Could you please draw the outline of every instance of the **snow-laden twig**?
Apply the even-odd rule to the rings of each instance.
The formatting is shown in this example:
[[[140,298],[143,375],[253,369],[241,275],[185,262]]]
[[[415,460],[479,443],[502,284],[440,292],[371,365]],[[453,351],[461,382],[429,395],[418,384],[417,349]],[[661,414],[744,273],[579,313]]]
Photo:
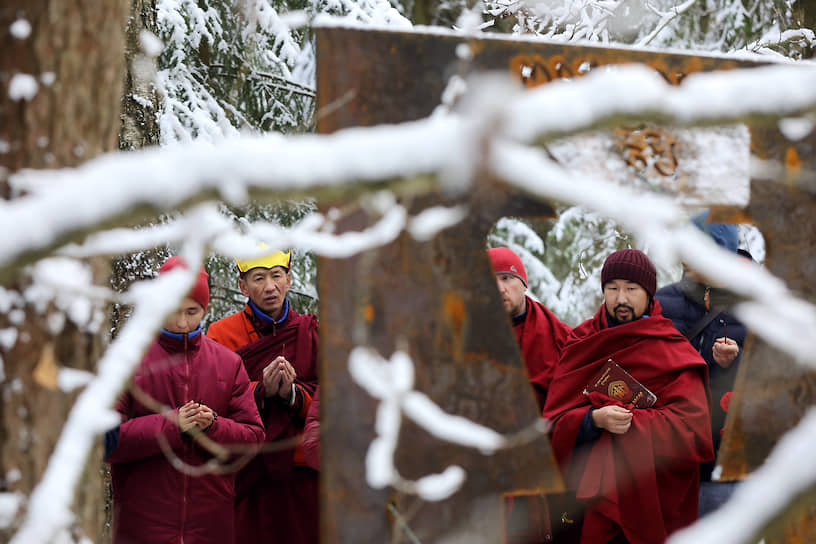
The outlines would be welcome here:
[[[816,433],[816,410],[811,409],[794,429],[785,434],[763,464],[738,487],[728,502],[690,527],[680,531],[669,538],[668,544],[719,544],[725,542],[737,544],[756,542],[759,534],[768,522],[781,514],[793,499],[811,490],[816,478],[816,458],[813,454],[813,444]]]
[[[0,202],[0,228],[18,235],[0,240],[0,270],[21,265],[21,256],[27,253],[47,251],[67,241],[70,236],[95,230],[98,225],[120,218],[132,218],[133,210],[146,207],[157,211],[187,207],[198,200],[215,197],[239,204],[252,195],[263,198],[263,191],[270,191],[279,198],[308,192],[350,192],[355,185],[366,189],[389,180],[412,179],[439,171],[450,156],[463,156],[456,151],[462,130],[457,119],[448,117],[424,120],[399,126],[344,130],[329,136],[310,135],[287,139],[276,135],[229,140],[216,147],[198,142],[167,149],[110,154],[88,162],[80,168],[46,172],[24,171],[14,175],[49,179],[50,190],[11,201]]]
[[[134,284],[129,292],[136,305],[132,317],[124,326],[119,335],[111,344],[100,361],[98,375],[79,396],[69,415],[43,476],[31,495],[23,524],[12,540],[12,544],[38,544],[51,541],[54,535],[73,521],[74,516],[70,508],[73,502],[75,488],[85,465],[96,435],[118,425],[120,415],[111,409],[123,385],[141,360],[143,354],[167,315],[175,310],[184,294],[191,288],[197,276],[197,269],[191,266],[189,270],[174,269],[151,283],[149,297],[144,291],[145,283]],[[201,248],[189,247],[186,255],[190,262],[200,262],[203,255]]]
[[[679,87],[670,85],[654,70],[641,65],[608,66],[595,69],[585,77],[575,80],[561,80],[521,93],[507,102],[504,135],[520,142],[548,141],[579,132],[646,120],[672,126],[698,126],[727,124],[754,119],[777,119],[816,109],[816,66],[780,64],[728,71],[690,74]]]
[[[646,46],[666,27],[674,20],[684,14],[696,4],[698,0],[687,0],[683,4],[673,7],[667,12],[660,14],[661,18],[653,30],[648,34],[639,40],[637,44],[639,46]]]
[[[139,229],[115,229],[95,234],[87,238],[83,244],[73,244],[57,250],[59,254],[74,257],[87,257],[101,255],[115,255],[154,248],[166,244],[180,244],[186,240],[192,228],[206,225],[206,243],[220,254],[232,258],[252,258],[269,249],[294,247],[326,257],[342,258],[389,243],[406,230],[416,239],[422,241],[430,239],[439,232],[456,224],[464,218],[466,211],[462,206],[433,206],[421,211],[416,216],[410,216],[402,205],[392,201],[380,210],[381,217],[369,227],[359,231],[350,231],[339,234],[334,232],[334,220],[314,212],[289,228],[263,221],[254,222],[245,232],[212,206],[202,206],[193,214],[187,214],[165,224]],[[266,242],[266,249],[259,250],[258,241]]]
[[[748,51],[756,51],[774,46],[777,46],[795,41],[805,43],[812,47],[816,42],[816,35],[812,29],[801,28],[803,29],[794,29],[781,32],[777,30],[776,32],[767,34],[759,40],[747,44],[744,49]]]
[[[405,493],[414,494],[426,500],[433,501],[443,500],[457,491],[465,481],[466,473],[462,467],[454,465],[448,467],[442,473],[429,475],[414,481],[403,478],[393,463],[403,414],[431,434],[439,439],[477,449],[486,454],[491,454],[498,450],[517,446],[534,439],[547,431],[547,424],[542,419],[517,433],[507,436],[460,416],[448,414],[424,394],[414,390],[414,364],[409,355],[402,351],[395,351],[388,361],[372,349],[358,346],[352,350],[349,356],[349,370],[353,379],[373,397],[379,400],[375,428],[377,436],[370,445],[366,457],[366,477],[371,488],[380,489],[389,485]]]

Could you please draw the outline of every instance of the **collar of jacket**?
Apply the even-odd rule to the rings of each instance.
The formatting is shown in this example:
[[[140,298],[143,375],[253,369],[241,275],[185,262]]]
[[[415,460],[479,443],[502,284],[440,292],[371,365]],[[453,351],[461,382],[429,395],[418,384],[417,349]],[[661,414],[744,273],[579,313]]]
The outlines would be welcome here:
[[[189,333],[173,333],[162,328],[158,341],[164,348],[171,352],[182,351],[186,348],[192,350],[197,350],[201,343],[202,331],[202,327],[200,323],[195,330]]]
[[[285,322],[289,313],[290,304],[287,296],[284,301],[282,316],[279,320],[276,320],[257,307],[251,299],[247,300],[253,315],[259,322],[263,326],[273,325],[278,326]]]

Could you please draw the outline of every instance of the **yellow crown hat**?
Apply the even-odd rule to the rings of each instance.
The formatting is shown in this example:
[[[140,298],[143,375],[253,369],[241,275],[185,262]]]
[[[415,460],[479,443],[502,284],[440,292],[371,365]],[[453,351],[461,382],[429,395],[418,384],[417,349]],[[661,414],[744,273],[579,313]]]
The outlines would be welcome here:
[[[243,260],[239,259],[235,259],[237,265],[240,272],[244,273],[256,267],[271,268],[278,266],[284,267],[288,270],[290,268],[291,254],[291,250],[284,252],[279,250],[274,252],[254,258]],[[257,248],[261,249],[268,247],[265,243],[261,243]]]

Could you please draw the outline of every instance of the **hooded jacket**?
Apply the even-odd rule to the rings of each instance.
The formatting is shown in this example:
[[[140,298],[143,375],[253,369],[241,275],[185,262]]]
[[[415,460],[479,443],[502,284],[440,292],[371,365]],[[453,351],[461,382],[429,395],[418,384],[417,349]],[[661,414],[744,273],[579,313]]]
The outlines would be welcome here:
[[[113,538],[115,543],[188,543],[233,543],[233,515],[235,468],[221,472],[202,468],[205,463],[221,464],[212,454],[188,436],[181,433],[177,423],[177,409],[190,400],[198,401],[216,411],[217,417],[205,434],[206,438],[224,446],[232,445],[235,452],[226,462],[235,461],[239,454],[252,455],[263,439],[264,431],[240,357],[199,333],[190,335],[161,334],[149,349],[133,378],[133,387],[124,394],[116,406],[122,418],[117,441],[107,459],[111,465],[114,517]],[[184,469],[173,467],[173,462],[185,463]]]
[[[709,383],[712,401],[712,437],[715,454],[719,450],[721,435],[727,414],[722,405],[723,396],[732,391],[740,361],[747,332],[746,327],[725,309],[730,308],[735,301],[734,296],[722,289],[710,288],[684,277],[680,282],[668,285],[658,290],[656,296],[663,308],[663,314],[671,320],[679,332],[684,335],[692,332],[707,313],[705,302],[709,300],[709,306],[716,315],[695,337],[689,339],[691,344],[700,354],[708,365],[709,373]],[[714,362],[713,347],[716,339],[725,336],[736,341],[740,351],[736,358],[727,369]],[[714,461],[702,465],[701,480],[710,482]]]

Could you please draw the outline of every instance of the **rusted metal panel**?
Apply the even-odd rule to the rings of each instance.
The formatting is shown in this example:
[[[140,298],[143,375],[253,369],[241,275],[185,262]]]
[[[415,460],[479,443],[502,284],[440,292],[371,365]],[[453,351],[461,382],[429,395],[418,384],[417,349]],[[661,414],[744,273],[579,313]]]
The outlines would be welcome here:
[[[735,395],[730,407],[718,463],[723,466],[723,480],[740,479],[760,466],[781,436],[799,422],[807,409],[816,403],[816,372],[798,364],[788,356],[757,338],[745,351],[735,386]],[[804,189],[809,184],[804,180],[796,180],[797,172],[787,168],[790,180],[752,181],[752,198],[748,213],[765,237],[767,249],[766,265],[772,273],[784,279],[791,289],[810,302],[816,302],[816,284],[813,280],[816,269],[816,199],[811,191]],[[806,170],[813,170],[813,138],[795,143],[786,143],[781,139],[769,140],[764,153],[783,158],[792,148],[805,162]]]
[[[333,28],[320,28],[317,33],[318,53],[318,129],[326,133],[350,126],[365,126],[414,120],[428,116],[440,102],[447,82],[454,75],[464,76],[477,71],[505,71],[509,77],[530,88],[561,78],[581,77],[602,65],[640,63],[653,67],[668,83],[676,84],[692,72],[729,69],[760,65],[727,57],[683,55],[622,48],[609,48],[492,37],[478,39],[447,33],[416,33]],[[638,184],[663,193],[674,194],[687,206],[720,205],[741,208],[747,204],[749,189],[748,161],[750,137],[743,127],[728,127],[687,129],[643,125],[622,127],[613,132],[596,132],[548,144],[550,154],[570,171],[595,175],[624,184]],[[701,143],[700,132],[705,132],[705,143]],[[727,149],[729,161],[722,158]],[[338,75],[337,65],[344,67]]]
[[[471,219],[424,244],[403,237],[388,246],[344,260],[322,259],[320,267],[324,401],[323,537],[325,542],[381,541],[404,520],[426,541],[439,541],[441,529],[481,519],[474,527],[481,541],[497,541],[498,493],[513,489],[558,487],[547,441],[488,459],[474,452],[441,444],[410,424],[402,431],[398,465],[406,477],[417,477],[460,461],[472,475],[464,489],[442,504],[425,505],[408,498],[371,490],[364,483],[362,457],[373,437],[375,402],[350,380],[346,367],[349,350],[356,344],[372,345],[388,358],[402,339],[417,362],[417,387],[449,411],[503,431],[519,429],[535,412],[514,339],[500,306],[484,252],[484,236],[494,221],[505,215],[536,215],[553,213],[550,205],[521,201],[493,180],[480,180],[469,200]],[[564,77],[576,77],[605,64],[642,63],[657,69],[669,83],[679,83],[688,73],[761,65],[734,59],[515,40],[477,39],[451,35],[331,28],[317,30],[318,74],[318,130],[327,133],[343,128],[409,121],[428,116],[439,102],[449,77],[477,69],[503,69],[529,87]],[[777,131],[751,127],[751,150],[760,157],[778,160],[786,167],[780,183],[751,180],[751,202],[746,210],[715,209],[718,220],[752,220],[766,236],[767,266],[812,303],[815,298],[814,179],[815,135],[791,144]],[[795,425],[816,398],[816,378],[766,343],[753,339],[746,345],[720,453],[724,479],[738,479],[759,466],[784,432]],[[785,529],[785,542],[798,542],[796,535],[811,534],[812,515],[806,512]],[[370,222],[360,210],[343,221],[344,228],[361,228]],[[466,42],[474,58],[462,62],[456,49]],[[401,517],[398,523],[387,512],[389,500]]]
[[[466,76],[469,70],[506,70],[510,76],[531,87],[564,77],[579,77],[599,66],[615,64],[640,63],[653,67],[669,82],[677,83],[690,73],[755,66],[759,63],[725,57],[684,55],[635,49],[569,45],[520,39],[476,38],[440,33],[402,32],[323,27],[317,29],[318,131],[325,133],[352,126],[366,126],[415,120],[428,116],[440,102],[447,81],[454,75]],[[473,56],[468,60],[461,60],[456,50],[463,44],[469,45]]]
[[[553,212],[539,202],[525,202],[486,182],[484,191],[474,191],[468,203],[474,212],[462,223],[423,243],[404,235],[392,244],[345,259],[322,259],[320,265],[322,374],[321,378],[323,456],[323,542],[385,542],[392,531],[402,532],[387,508],[390,503],[421,542],[441,542],[454,527],[469,541],[500,541],[500,494],[511,490],[550,491],[562,489],[547,438],[543,434],[526,445],[489,455],[443,442],[406,420],[401,430],[395,463],[403,477],[414,479],[458,464],[469,472],[464,488],[447,500],[431,504],[390,491],[374,491],[364,483],[364,454],[374,437],[375,402],[352,380],[347,369],[348,354],[354,345],[372,346],[386,359],[399,347],[407,350],[416,364],[416,389],[428,395],[446,412],[462,416],[503,433],[513,433],[534,424],[539,415],[510,325],[501,303],[483,243],[488,229],[501,210],[530,213]],[[343,220],[342,229],[362,228],[372,220],[361,210]],[[447,201],[440,195],[428,195],[412,205],[417,210],[428,204]]]

